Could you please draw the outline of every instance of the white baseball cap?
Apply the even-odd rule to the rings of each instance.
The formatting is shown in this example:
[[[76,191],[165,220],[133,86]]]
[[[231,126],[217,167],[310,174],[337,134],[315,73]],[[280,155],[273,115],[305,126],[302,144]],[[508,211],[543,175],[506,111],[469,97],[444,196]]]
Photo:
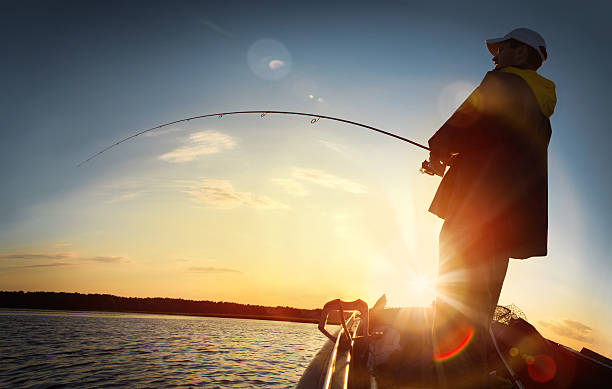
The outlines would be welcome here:
[[[510,39],[513,39],[534,48],[538,53],[543,61],[547,60],[546,44],[542,36],[535,31],[527,28],[517,28],[508,33],[504,37],[486,40],[485,42],[492,55],[495,55],[499,44]]]

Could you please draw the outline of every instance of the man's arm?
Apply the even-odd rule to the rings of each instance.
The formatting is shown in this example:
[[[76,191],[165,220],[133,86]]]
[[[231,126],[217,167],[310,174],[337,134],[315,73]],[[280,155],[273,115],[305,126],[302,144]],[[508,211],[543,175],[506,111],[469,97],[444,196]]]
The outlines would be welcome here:
[[[452,157],[479,146],[486,142],[486,138],[490,135],[483,132],[489,126],[483,126],[483,120],[500,115],[506,102],[501,91],[503,82],[495,72],[489,72],[480,84],[461,105],[457,110],[429,140],[430,154],[430,163],[437,168],[441,165],[445,166],[449,164]]]

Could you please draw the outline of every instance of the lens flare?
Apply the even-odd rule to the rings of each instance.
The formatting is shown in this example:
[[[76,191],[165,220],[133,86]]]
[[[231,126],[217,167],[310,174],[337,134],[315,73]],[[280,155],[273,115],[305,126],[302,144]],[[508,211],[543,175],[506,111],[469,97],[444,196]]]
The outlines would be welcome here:
[[[247,63],[255,75],[266,80],[279,80],[285,77],[290,72],[292,65],[292,58],[290,53],[286,47],[279,41],[271,39],[261,39],[252,44],[247,53]]]
[[[540,383],[544,383],[549,381],[554,378],[556,374],[557,368],[555,361],[547,355],[541,354],[534,356],[530,364],[528,361],[527,367],[528,373],[531,379],[535,381]]]
[[[446,335],[436,346],[434,354],[434,360],[437,362],[441,362],[449,359],[459,354],[468,346],[474,335],[474,328],[466,326],[461,326],[451,333]]]
[[[272,60],[268,63],[268,67],[273,70],[275,70],[285,66],[285,63],[283,61],[274,59],[276,60]]]

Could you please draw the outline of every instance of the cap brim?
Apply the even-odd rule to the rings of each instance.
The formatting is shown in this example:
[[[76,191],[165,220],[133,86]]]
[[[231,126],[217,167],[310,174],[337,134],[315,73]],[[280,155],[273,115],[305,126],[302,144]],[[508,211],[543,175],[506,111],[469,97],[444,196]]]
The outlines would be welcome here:
[[[497,38],[485,40],[486,45],[488,49],[492,55],[495,55],[497,49],[501,43],[509,39],[510,38],[502,37],[501,38]]]

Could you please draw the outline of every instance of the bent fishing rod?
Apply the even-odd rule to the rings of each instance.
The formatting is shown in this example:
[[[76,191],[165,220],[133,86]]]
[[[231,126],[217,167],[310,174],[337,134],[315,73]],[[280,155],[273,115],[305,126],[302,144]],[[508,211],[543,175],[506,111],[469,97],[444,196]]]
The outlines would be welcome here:
[[[261,118],[269,114],[279,114],[311,117],[311,124],[315,124],[321,119],[325,119],[349,124],[365,128],[403,141],[428,151],[431,149],[421,144],[396,134],[379,129],[368,125],[344,119],[322,115],[309,113],[285,111],[261,110],[253,110],[251,111],[242,111],[224,112],[201,115],[181,119],[158,125],[154,127],[140,131],[134,134],[120,140],[114,143],[81,162],[76,166],[79,167],[93,159],[112,148],[120,144],[145,133],[150,132],[165,127],[184,122],[211,117],[216,117],[221,118],[225,116],[244,114],[260,114]],[[421,171],[425,173],[430,174],[425,168],[425,161]]]

